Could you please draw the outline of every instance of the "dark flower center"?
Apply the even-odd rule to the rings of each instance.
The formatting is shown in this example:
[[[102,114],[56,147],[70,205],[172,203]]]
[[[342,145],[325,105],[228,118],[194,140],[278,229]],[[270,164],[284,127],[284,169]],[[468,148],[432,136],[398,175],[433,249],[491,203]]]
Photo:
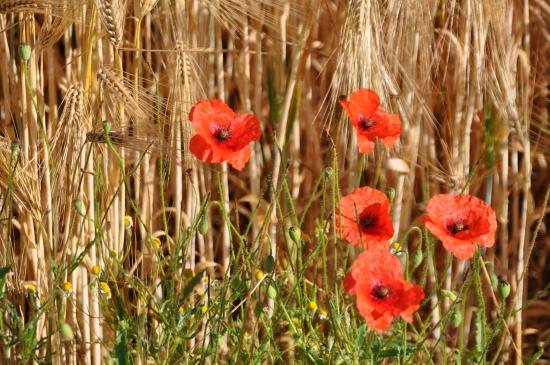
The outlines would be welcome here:
[[[361,130],[366,131],[373,127],[375,124],[373,120],[369,118],[361,117],[359,119],[358,125]]]
[[[450,234],[454,235],[459,234],[457,233],[470,229],[468,228],[470,227],[463,222],[460,221],[447,225],[447,229]]]
[[[377,285],[372,289],[371,293],[372,297],[378,300],[383,300],[388,297],[391,293],[389,288],[385,286],[381,285]]]
[[[219,127],[214,131],[213,135],[215,139],[222,143],[226,142],[228,140],[232,137],[232,131],[225,127]]]
[[[359,222],[360,226],[365,229],[373,228],[376,225],[377,221],[377,217],[375,216],[362,216],[364,217],[360,217]]]

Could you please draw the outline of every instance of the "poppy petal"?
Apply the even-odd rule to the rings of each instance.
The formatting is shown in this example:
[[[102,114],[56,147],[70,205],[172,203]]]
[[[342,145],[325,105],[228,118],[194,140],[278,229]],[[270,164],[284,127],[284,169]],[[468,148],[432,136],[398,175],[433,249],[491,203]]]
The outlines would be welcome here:
[[[380,97],[372,90],[365,88],[353,92],[350,96],[349,101],[343,100],[340,101],[341,105],[345,108],[347,114],[354,124],[355,124],[360,116],[367,118],[371,117],[376,110],[380,104]]]
[[[204,162],[209,163],[219,163],[224,161],[224,156],[219,149],[212,145],[201,135],[197,134],[191,138],[189,146],[191,152],[195,157]]]
[[[234,152],[225,157],[225,160],[234,168],[240,171],[243,169],[249,160],[251,151],[249,146],[247,146],[242,149]]]
[[[406,300],[404,301],[407,305],[404,311],[400,313],[401,316],[406,322],[411,323],[413,320],[412,316],[414,312],[418,310],[420,306],[421,301],[424,299],[425,295],[423,290],[420,286],[416,285],[411,285],[410,289],[407,290],[406,295]]]
[[[258,140],[261,136],[260,124],[256,116],[249,114],[244,114],[237,116],[232,123],[233,135],[230,141],[225,145],[229,148],[233,150],[239,150],[250,144],[252,142]]]
[[[375,142],[371,140],[367,137],[363,135],[358,133],[357,138],[358,138],[359,150],[362,153],[366,154],[371,152],[374,151],[375,147]]]
[[[343,282],[344,288],[347,293],[353,293],[355,287],[355,283],[356,283],[352,273],[350,272],[344,277],[344,281]]]

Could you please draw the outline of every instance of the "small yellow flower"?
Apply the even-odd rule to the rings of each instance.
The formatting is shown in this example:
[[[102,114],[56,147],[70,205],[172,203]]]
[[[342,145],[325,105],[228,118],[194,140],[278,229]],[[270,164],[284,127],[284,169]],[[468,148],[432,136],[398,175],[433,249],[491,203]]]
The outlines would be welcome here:
[[[100,274],[101,273],[101,269],[99,265],[94,265],[91,269],[92,274],[96,275],[96,276]]]
[[[401,246],[399,242],[394,242],[391,244],[390,251],[393,254],[400,255],[401,253]]]
[[[62,288],[64,292],[65,295],[70,295],[72,292],[73,287],[71,282],[65,282],[62,286]]]
[[[162,243],[160,239],[157,237],[152,237],[150,241],[152,247],[156,250],[160,249]]]
[[[255,274],[255,278],[259,281],[261,281],[264,277],[265,275],[263,271],[261,270],[256,270]]]
[[[133,225],[133,221],[131,216],[126,215],[125,217],[124,215],[124,225],[125,229],[131,229]]]
[[[301,324],[300,320],[296,317],[293,317],[291,320],[295,326],[300,326]]]
[[[105,298],[106,299],[110,299],[111,297],[111,290],[107,282],[102,281],[102,282],[99,283],[99,294]]]
[[[318,307],[317,303],[314,301],[310,301],[308,304],[308,308],[312,311],[316,311]]]
[[[247,331],[245,331],[243,335],[243,336],[245,340],[249,340],[251,337],[250,333]]]
[[[26,289],[28,294],[31,295],[36,295],[37,293],[37,289],[36,285],[30,283],[26,285]]]
[[[210,286],[211,288],[215,288],[216,286],[216,280],[212,278],[208,275],[206,276],[205,277],[205,281],[206,287]]]
[[[324,320],[328,319],[328,312],[326,310],[322,309],[319,312],[319,318],[320,320]]]
[[[183,315],[185,312],[185,310],[184,306],[180,306],[178,309],[179,314]]]
[[[203,305],[201,308],[201,311],[203,314],[207,312],[208,311],[208,307],[207,305]]]

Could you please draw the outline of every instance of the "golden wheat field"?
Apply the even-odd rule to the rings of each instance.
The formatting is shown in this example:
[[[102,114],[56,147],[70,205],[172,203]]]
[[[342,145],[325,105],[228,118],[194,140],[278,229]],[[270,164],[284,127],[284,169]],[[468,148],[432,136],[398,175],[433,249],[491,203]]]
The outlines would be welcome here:
[[[550,4],[541,0],[0,0],[0,364],[482,364],[550,364],[550,207],[550,120],[549,116]]]

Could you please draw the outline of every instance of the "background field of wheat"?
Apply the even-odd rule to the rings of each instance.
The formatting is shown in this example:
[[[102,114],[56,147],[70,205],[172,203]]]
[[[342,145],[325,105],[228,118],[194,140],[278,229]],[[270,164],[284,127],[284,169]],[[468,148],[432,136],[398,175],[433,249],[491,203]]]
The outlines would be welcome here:
[[[542,0],[99,0],[0,0],[0,364],[111,364],[249,363],[550,364],[550,242],[548,213],[550,138],[548,91],[550,5]],[[340,197],[365,184],[375,187],[392,196],[392,215],[404,267],[412,281],[423,286],[427,296],[411,325],[400,320],[382,334],[367,329],[341,282],[358,252],[341,239],[335,227],[335,208]],[[431,194],[467,192],[489,202],[498,215],[497,243],[482,254],[482,267],[451,257],[419,222]],[[205,164],[191,156],[188,146],[193,131],[188,116],[191,105],[203,98],[221,98],[236,111],[257,114],[263,135],[253,146],[250,161],[240,173],[226,164]],[[379,93],[384,108],[400,114],[403,131],[397,147],[364,155],[358,153],[356,136],[337,99],[363,86]],[[503,280],[511,284],[511,295],[504,301],[496,289]]]

